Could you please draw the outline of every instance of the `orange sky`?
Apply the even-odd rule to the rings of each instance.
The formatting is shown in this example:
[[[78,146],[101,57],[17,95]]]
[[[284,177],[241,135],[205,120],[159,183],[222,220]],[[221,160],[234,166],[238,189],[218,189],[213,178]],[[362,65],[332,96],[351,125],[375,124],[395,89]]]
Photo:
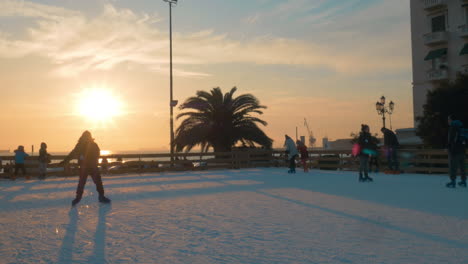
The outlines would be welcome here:
[[[258,9],[243,10],[234,28],[232,20],[215,23],[223,14],[204,20],[190,20],[186,14],[195,13],[190,2],[181,2],[174,10],[175,29],[174,34],[174,98],[182,101],[199,90],[207,90],[218,86],[227,91],[234,86],[238,87],[238,95],[251,92],[268,108],[262,118],[270,124],[264,129],[274,140],[274,147],[282,146],[285,132],[293,136],[297,125],[301,135],[306,135],[302,120],[307,119],[316,137],[342,138],[359,129],[361,123],[368,123],[373,131],[378,131],[382,121],[375,111],[375,103],[382,94],[396,103],[396,111],[392,118],[393,128],[405,128],[413,126],[410,56],[409,14],[406,1],[386,0],[367,4],[358,10],[347,6],[337,6],[345,10],[332,17],[315,15],[315,9],[310,9],[311,15],[302,19],[288,19],[301,9],[300,2],[288,1],[280,4],[275,1],[258,1]],[[49,151],[66,151],[72,148],[83,130],[90,129],[102,149],[120,150],[167,150],[169,145],[169,105],[167,15],[167,6],[163,2],[149,5],[149,1],[136,1],[142,6],[125,6],[101,0],[90,11],[85,1],[78,6],[58,6],[61,2],[7,0],[0,3],[0,80],[2,103],[0,107],[0,149],[14,149],[17,145],[38,146],[43,140],[49,144]],[[84,92],[92,88],[107,90],[122,103],[119,115],[104,123],[96,123],[79,114],[77,108]],[[298,32],[272,26],[272,14],[291,24]],[[317,8],[325,9],[327,0],[317,1]]]

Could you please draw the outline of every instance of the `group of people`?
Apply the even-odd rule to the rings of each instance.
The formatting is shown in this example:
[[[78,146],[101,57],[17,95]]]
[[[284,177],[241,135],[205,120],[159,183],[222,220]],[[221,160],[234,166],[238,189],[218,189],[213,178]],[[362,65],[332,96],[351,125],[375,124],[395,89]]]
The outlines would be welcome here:
[[[359,169],[359,182],[372,182],[373,178],[369,177],[369,170],[370,166],[375,165],[377,173],[379,169],[379,151],[378,140],[371,135],[369,126],[365,124],[361,124],[361,129],[353,155],[354,154],[359,157],[360,164]],[[381,131],[384,137],[384,152],[387,157],[388,169],[385,173],[394,174],[398,174],[400,173],[398,157],[398,151],[399,143],[398,139],[393,131],[382,126]]]
[[[98,198],[100,203],[110,203],[111,200],[104,196],[104,189],[99,168],[100,149],[89,131],[84,131],[78,141],[75,147],[63,161],[59,163],[61,166],[65,166],[71,159],[78,159],[79,168],[79,180],[76,192],[76,196],[71,205],[74,206],[81,201],[88,175],[90,175],[96,186],[97,191],[99,195]],[[20,169],[26,179],[30,179],[26,172],[25,160],[29,155],[24,150],[24,146],[20,146],[15,151],[15,169],[13,179],[14,180]],[[47,144],[43,142],[39,151],[39,155],[38,159],[39,163],[39,179],[44,179],[46,175],[47,165],[51,160],[51,156],[47,151]]]
[[[26,153],[23,146],[19,145],[17,149],[13,151],[15,152],[14,161],[15,159],[14,168],[14,172],[10,171],[12,168],[11,164],[6,164],[3,168],[5,173],[11,173],[11,179],[14,180],[20,171],[26,179],[30,179],[30,177],[27,173],[25,163],[26,158],[30,155]],[[47,143],[42,142],[40,147],[38,159],[39,167],[39,179],[44,180],[46,175],[47,165],[50,161],[51,155],[47,151]]]
[[[456,188],[457,184],[456,177],[459,170],[462,179],[457,183],[459,187],[467,187],[466,167],[465,163],[466,157],[466,148],[468,144],[468,130],[463,128],[463,123],[453,115],[449,115],[448,120],[449,129],[448,136],[447,147],[449,162],[449,173],[450,181],[445,185],[449,188]],[[359,182],[371,182],[374,180],[369,175],[370,167],[374,164],[377,173],[379,169],[379,143],[377,139],[371,135],[369,126],[363,123],[357,141],[353,149],[353,154],[359,158]],[[380,129],[384,138],[383,151],[387,157],[388,166],[387,174],[399,174],[400,172],[398,157],[398,149],[400,145],[397,137],[393,131],[384,127]],[[301,162],[305,172],[308,171],[307,161],[309,157],[305,144],[300,141],[294,142],[292,138],[285,134],[285,144],[289,165],[288,173],[296,173],[296,160],[300,152],[301,155]]]
[[[309,155],[307,148],[307,146],[301,141],[297,140],[295,144],[292,138],[287,135],[285,135],[285,145],[289,163],[289,168],[288,173],[296,173],[296,159],[298,156],[300,152],[301,156],[301,161],[304,171],[304,172],[308,172],[308,166],[307,162]]]
[[[379,169],[379,160],[378,156],[379,152],[379,142],[376,138],[371,136],[369,125],[362,124],[361,127],[361,131],[358,138],[357,148],[358,150],[356,154],[359,158],[360,162],[359,177],[359,182],[372,181],[374,180],[369,176],[369,170],[370,166],[374,165],[377,173]],[[307,150],[307,146],[301,141],[297,140],[296,142],[289,136],[285,134],[285,141],[284,145],[286,148],[286,153],[288,158],[289,168],[288,173],[296,173],[296,160],[300,153],[301,162],[304,172],[308,172],[308,164],[309,154]],[[399,146],[399,142],[395,134],[392,130],[383,127],[381,130],[384,136],[384,147],[388,162],[389,169],[385,173],[399,174],[400,172],[399,167],[398,154],[397,150]]]

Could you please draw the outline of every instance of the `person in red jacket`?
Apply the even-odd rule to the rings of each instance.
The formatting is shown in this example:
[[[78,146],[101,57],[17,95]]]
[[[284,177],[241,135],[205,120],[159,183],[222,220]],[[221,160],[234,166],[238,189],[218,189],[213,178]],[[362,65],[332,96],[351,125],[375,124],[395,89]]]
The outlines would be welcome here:
[[[307,146],[301,141],[297,140],[296,142],[297,148],[301,155],[301,161],[304,171],[304,172],[308,172],[308,166],[307,162],[309,157],[309,152],[308,154]]]
[[[77,158],[80,167],[79,174],[79,181],[76,192],[76,198],[72,202],[72,206],[75,206],[81,200],[88,175],[92,175],[91,176],[96,186],[97,191],[99,194],[99,202],[104,203],[110,203],[110,199],[104,196],[104,190],[102,181],[100,173],[98,166],[98,162],[100,155],[100,150],[94,139],[89,131],[84,131],[75,147],[65,159],[60,164],[66,164],[72,159]]]

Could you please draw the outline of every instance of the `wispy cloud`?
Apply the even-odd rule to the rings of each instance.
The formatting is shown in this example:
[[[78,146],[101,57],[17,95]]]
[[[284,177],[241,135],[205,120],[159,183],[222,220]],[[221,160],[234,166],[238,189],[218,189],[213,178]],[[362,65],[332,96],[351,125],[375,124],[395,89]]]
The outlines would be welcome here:
[[[0,34],[0,56],[9,57],[17,57],[32,54],[49,58],[57,67],[57,72],[63,75],[73,75],[90,70],[109,70],[123,63],[145,65],[149,70],[166,72],[168,65],[167,55],[168,47],[167,33],[159,30],[160,25],[154,22],[159,20],[159,17],[126,9],[120,9],[110,4],[104,5],[101,13],[91,18],[79,12],[62,8],[22,1],[6,0],[0,6],[0,16],[36,17],[36,23],[27,29],[28,35],[26,39],[16,39],[15,36]],[[187,66],[212,64],[237,63],[296,65],[307,67],[327,68],[337,72],[350,74],[391,69],[399,69],[406,67],[407,61],[402,59],[385,60],[380,57],[364,56],[366,54],[344,50],[338,50],[332,45],[325,45],[303,40],[270,36],[260,36],[241,41],[231,38],[225,34],[217,34],[209,29],[189,34],[174,33],[174,60],[176,67],[175,73],[182,76],[195,77],[209,76],[209,73],[186,70]],[[278,6],[269,14],[273,15],[300,9],[308,0],[286,1]],[[325,0],[317,0],[309,8],[319,7]],[[370,47],[367,52],[374,48]],[[255,22],[253,17],[251,23]]]

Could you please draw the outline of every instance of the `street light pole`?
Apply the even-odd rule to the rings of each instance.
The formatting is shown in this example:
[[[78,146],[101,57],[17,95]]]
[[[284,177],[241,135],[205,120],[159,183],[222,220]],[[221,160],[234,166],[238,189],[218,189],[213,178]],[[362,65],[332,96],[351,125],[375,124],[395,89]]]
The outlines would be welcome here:
[[[163,1],[168,3],[169,5],[169,27],[170,61],[170,155],[171,167],[175,166],[174,165],[174,127],[173,129],[174,124],[173,119],[173,108],[177,105],[177,101],[173,100],[173,71],[172,50],[172,6],[173,4],[177,4],[177,0],[163,0]]]
[[[386,122],[385,111],[382,111],[382,117],[383,123],[383,127],[386,127],[386,123],[385,120]]]
[[[390,118],[390,129],[392,129],[391,124],[391,116],[393,112],[394,108],[395,105],[393,101],[390,101],[388,108],[385,104],[386,99],[385,96],[382,96],[378,102],[376,104],[376,110],[379,115],[382,115],[383,125],[384,129],[386,126],[386,114],[388,114]]]

